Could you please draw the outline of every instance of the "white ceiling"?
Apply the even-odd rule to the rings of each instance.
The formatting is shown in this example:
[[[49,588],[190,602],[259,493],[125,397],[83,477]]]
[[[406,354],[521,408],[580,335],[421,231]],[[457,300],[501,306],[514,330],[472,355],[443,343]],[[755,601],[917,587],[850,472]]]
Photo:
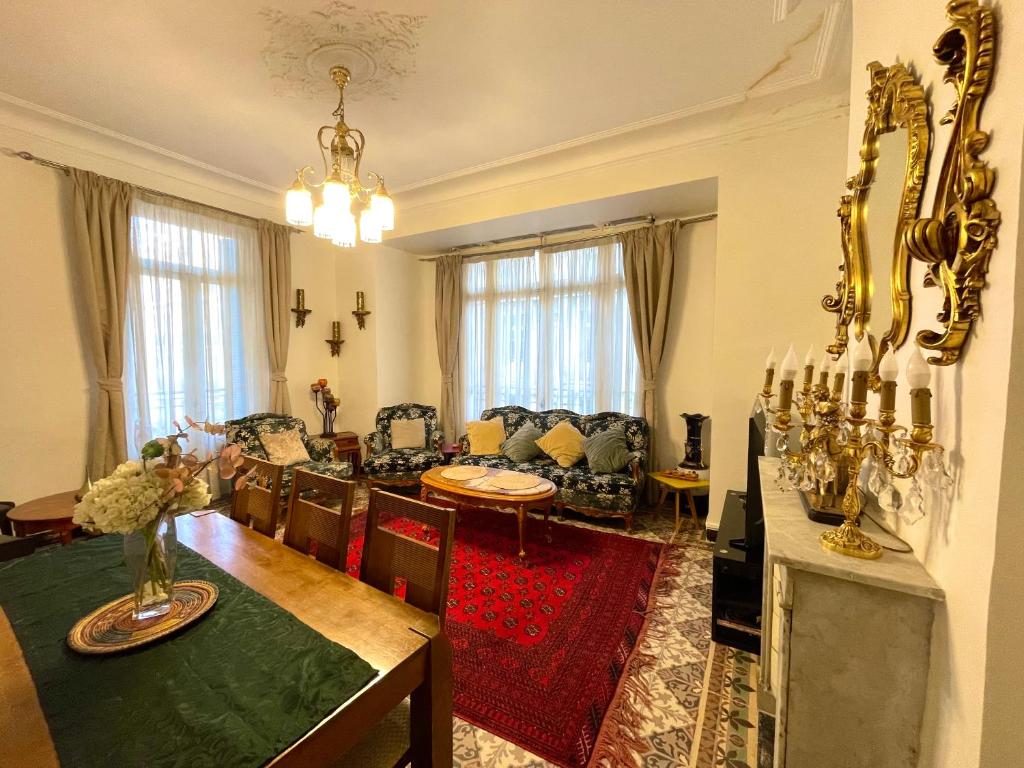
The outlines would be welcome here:
[[[318,160],[314,130],[329,119],[335,103],[326,76],[310,77],[309,68],[326,70],[337,58],[346,58],[357,74],[376,69],[371,87],[355,85],[346,109],[349,123],[368,134],[364,168],[381,172],[394,190],[557,145],[705,110],[750,96],[793,89],[793,94],[819,81],[830,63],[829,52],[849,40],[846,0],[447,0],[333,0],[216,0],[81,0],[5,0],[0,6],[0,94],[231,172],[277,189],[290,183],[294,168]],[[833,66],[849,66],[840,55]]]
[[[386,245],[417,254],[437,254],[455,247],[552,232],[571,227],[598,226],[628,218],[651,215],[658,219],[697,216],[717,212],[717,179],[711,178],[646,190],[511,216],[503,217],[461,226],[402,237],[389,238]]]

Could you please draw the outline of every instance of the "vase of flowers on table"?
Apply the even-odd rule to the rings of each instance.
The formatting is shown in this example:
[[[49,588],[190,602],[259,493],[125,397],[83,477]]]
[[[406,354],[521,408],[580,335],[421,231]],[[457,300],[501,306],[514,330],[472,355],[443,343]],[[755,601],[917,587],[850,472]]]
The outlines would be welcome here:
[[[75,508],[74,521],[88,530],[111,534],[123,534],[125,559],[133,578],[134,588],[134,620],[142,620],[163,616],[171,610],[174,594],[173,582],[177,547],[175,517],[180,514],[201,509],[209,503],[211,496],[208,485],[199,475],[216,462],[221,479],[235,477],[242,462],[240,445],[230,444],[204,459],[198,458],[194,450],[185,452],[180,441],[188,441],[188,432],[194,430],[213,435],[224,435],[225,426],[209,422],[197,422],[186,416],[186,428],[174,421],[176,432],[147,442],[140,451],[140,460],[123,462],[109,476],[94,483]]]

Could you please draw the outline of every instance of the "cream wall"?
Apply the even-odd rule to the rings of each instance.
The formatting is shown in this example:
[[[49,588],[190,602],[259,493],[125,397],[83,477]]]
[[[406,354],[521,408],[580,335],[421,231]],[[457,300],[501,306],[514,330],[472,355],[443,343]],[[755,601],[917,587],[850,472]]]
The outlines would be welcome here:
[[[84,476],[86,446],[83,429],[90,417],[91,383],[78,334],[74,288],[67,250],[67,212],[71,202],[65,177],[59,172],[0,157],[0,325],[0,348],[5,365],[0,381],[3,427],[0,439],[0,495],[6,500],[19,501],[80,486]]]
[[[1024,120],[1019,98],[1024,81],[1024,15],[1016,4],[999,2],[999,50],[993,84],[982,113],[981,127],[992,132],[991,144],[982,157],[999,173],[994,195],[1002,213],[1002,225],[982,299],[983,315],[975,327],[960,365],[933,369],[935,438],[947,447],[957,480],[952,500],[929,499],[926,519],[912,527],[896,525],[947,594],[936,620],[930,688],[921,765],[963,768],[1017,764],[1024,749],[1024,737],[1018,723],[1024,681],[1016,658],[1023,629],[1020,611],[1020,587],[1024,581],[1020,556],[1021,446],[1015,432],[1005,430],[1021,407],[1020,377],[1022,331],[1014,299],[1022,294],[1023,274],[1016,268],[1021,258],[1021,173]],[[932,45],[947,26],[942,3],[925,0],[855,0],[848,172],[855,171],[865,109],[861,95],[868,88],[864,67],[872,59],[888,64],[898,60],[913,66],[931,98],[936,136],[921,210],[931,211],[935,183],[949,137],[949,126],[937,126],[937,117],[953,103],[953,89],[942,82],[943,71],[930,54]],[[933,328],[942,292],[921,287],[923,270],[915,263],[911,280],[914,298],[911,338],[921,328]],[[906,383],[901,373],[901,418],[906,419]],[[912,346],[908,344],[899,353],[902,370]]]

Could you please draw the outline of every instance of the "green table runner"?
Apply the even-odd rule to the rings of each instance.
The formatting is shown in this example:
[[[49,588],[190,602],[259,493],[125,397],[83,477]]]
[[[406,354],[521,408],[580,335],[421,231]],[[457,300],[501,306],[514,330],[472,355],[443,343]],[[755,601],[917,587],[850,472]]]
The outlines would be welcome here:
[[[355,653],[330,641],[189,548],[179,544],[176,579],[206,579],[219,587],[218,604],[195,624],[152,645],[110,657],[80,656],[66,646],[66,635],[76,621],[99,606],[133,591],[119,536],[105,536],[0,564],[0,603],[15,632],[30,671],[61,763],[66,766],[259,766],[279,754],[374,677],[377,672]]]

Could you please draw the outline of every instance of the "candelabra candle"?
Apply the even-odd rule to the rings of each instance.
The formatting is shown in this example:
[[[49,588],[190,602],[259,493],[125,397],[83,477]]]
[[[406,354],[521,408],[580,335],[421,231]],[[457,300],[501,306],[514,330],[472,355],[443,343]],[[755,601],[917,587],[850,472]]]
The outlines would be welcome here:
[[[833,381],[832,400],[839,401],[843,398],[845,379],[845,372],[841,370],[837,370]]]
[[[357,311],[365,311],[365,297],[363,291],[356,291],[356,307]]]
[[[304,304],[305,294],[304,289],[296,289],[296,295],[297,309],[301,310],[305,309],[305,302]]]
[[[896,381],[881,381],[880,396],[880,413],[891,413],[895,411],[896,389]]]
[[[772,388],[776,363],[774,347],[772,348],[765,362],[765,376],[762,394],[765,398],[770,398],[772,393]]]
[[[332,321],[332,340],[340,340],[341,336],[341,326],[340,321]]]
[[[910,390],[911,404],[911,412],[912,422],[915,427],[931,426],[931,419],[930,406],[931,394],[929,388],[916,388]]]
[[[851,401],[860,404],[866,403],[867,399],[868,371],[854,371],[852,378],[852,384]]]
[[[787,412],[791,409],[792,399],[794,387],[794,381],[783,379],[780,383],[778,407],[778,411]]]

